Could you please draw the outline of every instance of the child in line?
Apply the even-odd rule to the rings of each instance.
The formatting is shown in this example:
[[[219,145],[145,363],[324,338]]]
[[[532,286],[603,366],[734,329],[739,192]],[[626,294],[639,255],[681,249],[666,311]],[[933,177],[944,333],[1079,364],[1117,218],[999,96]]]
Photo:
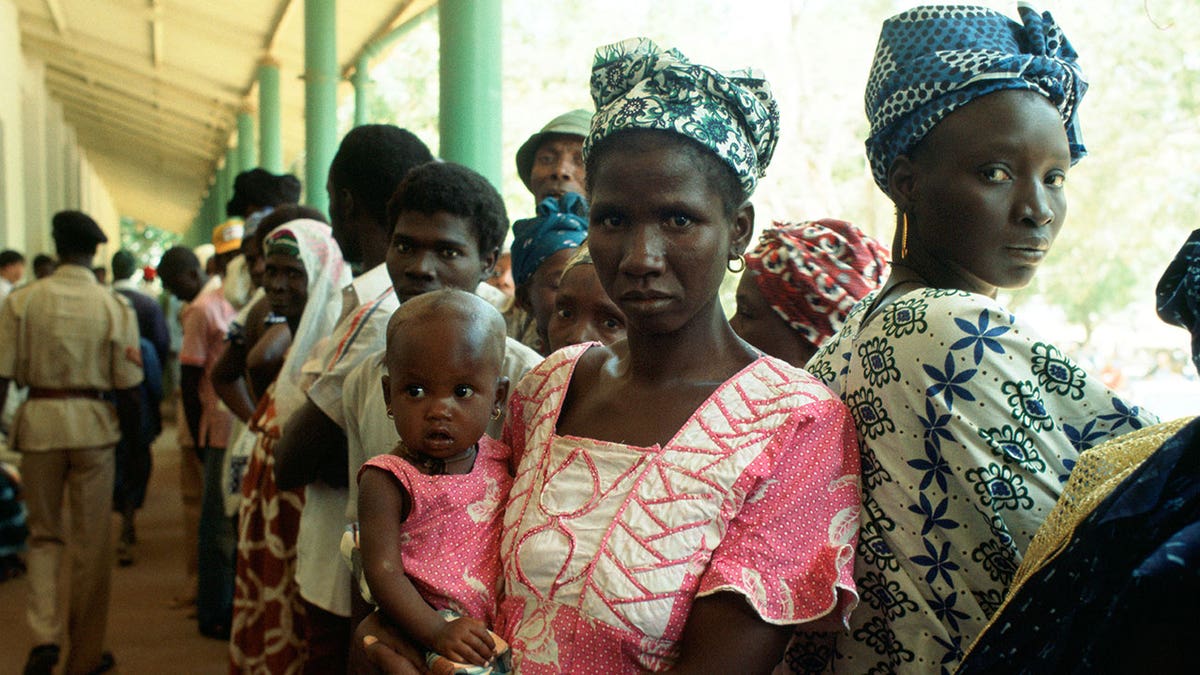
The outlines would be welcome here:
[[[500,373],[505,350],[505,323],[498,311],[479,297],[461,290],[447,289],[423,294],[405,302],[393,315],[387,327],[386,369],[382,382],[387,409],[401,440],[393,452],[370,459],[359,472],[360,543],[366,582],[384,615],[418,644],[453,661],[485,667],[503,648],[503,641],[486,628],[495,618],[499,569],[498,548],[504,501],[511,483],[507,468],[507,449],[483,434],[490,420],[501,416],[510,381]],[[462,617],[447,621],[438,610],[450,610]]]
[[[554,303],[554,310],[549,319],[547,332],[551,352],[566,346],[594,341],[609,345],[626,337],[625,315],[608,296],[601,285],[586,242],[578,247],[561,274]]]

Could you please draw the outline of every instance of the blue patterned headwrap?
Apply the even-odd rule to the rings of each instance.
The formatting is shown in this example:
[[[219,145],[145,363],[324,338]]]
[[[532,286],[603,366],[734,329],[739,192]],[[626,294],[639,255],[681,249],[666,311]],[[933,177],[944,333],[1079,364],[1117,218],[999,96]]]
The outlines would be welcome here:
[[[866,88],[865,105],[871,131],[865,145],[876,184],[887,193],[887,172],[897,156],[909,153],[945,116],[985,94],[1008,89],[1032,90],[1046,96],[1057,107],[1065,126],[1073,164],[1085,155],[1076,111],[1088,85],[1076,61],[1078,55],[1048,12],[1040,14],[1025,3],[1018,4],[1022,25],[991,9],[968,6],[923,6],[898,14],[884,22]]]
[[[1200,228],[1193,231],[1168,267],[1158,283],[1156,290],[1158,316],[1168,323],[1188,329],[1192,336],[1192,357],[1197,369],[1200,370]]]
[[[769,163],[778,141],[779,125],[778,107],[767,82],[759,71],[746,69],[723,74],[710,67],[692,63],[676,49],[663,50],[647,38],[634,38],[596,49],[591,80],[591,93],[597,109],[583,147],[584,158],[601,139],[623,129],[656,129],[673,131],[700,142],[733,168],[747,196],[751,195]]]
[[[588,227],[588,206],[583,197],[577,193],[569,192],[560,197],[547,197],[537,207],[537,217],[515,221],[513,225],[514,240],[511,246],[512,272],[515,285],[520,286],[528,281],[545,260],[560,250],[577,248],[586,239]]]

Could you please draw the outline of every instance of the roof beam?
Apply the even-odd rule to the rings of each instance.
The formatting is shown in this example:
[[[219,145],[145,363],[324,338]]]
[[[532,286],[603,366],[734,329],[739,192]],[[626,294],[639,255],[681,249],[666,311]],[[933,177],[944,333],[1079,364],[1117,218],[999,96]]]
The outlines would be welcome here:
[[[232,122],[223,115],[225,109],[210,102],[206,105],[190,105],[185,102],[174,101],[168,97],[155,98],[129,89],[129,82],[120,78],[119,74],[94,72],[90,73],[80,72],[69,66],[47,59],[46,64],[47,77],[53,76],[61,80],[66,79],[94,89],[107,91],[149,108],[169,114],[188,118],[215,128],[226,128]],[[171,93],[174,89],[168,85],[151,85],[156,89]]]
[[[150,38],[151,64],[155,70],[161,69],[163,60],[163,26],[161,20],[161,14],[162,10],[159,0],[149,0],[150,14],[149,22]]]
[[[198,117],[196,109],[179,109],[174,106],[162,106],[156,101],[149,101],[144,98],[128,96],[108,83],[95,79],[79,79],[78,74],[50,67],[46,69],[46,82],[60,89],[66,89],[85,96],[94,96],[103,101],[111,102],[147,120],[164,119],[177,120],[182,124],[214,132],[223,131],[224,127],[214,123],[210,117]]]
[[[126,87],[134,83],[127,82],[128,78],[137,77],[159,86],[168,87],[180,94],[207,103],[216,103],[227,107],[231,117],[235,114],[242,96],[219,82],[215,82],[204,74],[191,72],[168,66],[156,70],[149,66],[138,66],[145,56],[113,43],[84,36],[75,36],[68,43],[61,42],[53,35],[34,25],[23,16],[22,21],[23,44],[28,48],[33,46],[45,60],[61,63],[73,57],[76,61],[76,70],[89,73],[95,69],[106,69],[126,79]]]
[[[80,108],[91,110],[98,114],[124,123],[131,128],[142,128],[145,136],[161,139],[190,141],[189,145],[208,150],[214,154],[221,148],[220,137],[212,130],[200,130],[175,125],[168,121],[149,122],[116,107],[111,103],[88,97],[86,93],[73,92],[68,90],[59,90],[52,87],[51,91],[59,98],[65,107]]]
[[[437,0],[402,0],[386,21],[373,31],[370,37],[341,69],[342,75],[347,76],[356,68],[359,58],[364,55],[371,56],[378,42],[389,42],[388,37],[395,31],[406,24],[414,20],[437,4]]]
[[[66,20],[59,0],[45,0],[45,4],[50,15],[55,28],[60,35],[65,35],[67,31]]]
[[[141,140],[143,144],[162,152],[169,150],[177,154],[185,154],[200,158],[212,159],[213,155],[209,153],[208,149],[188,142],[182,139],[152,134],[132,123],[112,117],[88,108],[64,106],[64,117],[70,121],[94,122],[100,125],[103,131],[120,131],[134,138]]]

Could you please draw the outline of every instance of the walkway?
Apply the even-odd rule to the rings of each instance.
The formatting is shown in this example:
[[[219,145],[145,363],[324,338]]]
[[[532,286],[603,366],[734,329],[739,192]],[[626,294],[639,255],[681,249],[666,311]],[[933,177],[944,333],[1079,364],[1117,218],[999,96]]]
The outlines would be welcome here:
[[[187,610],[168,609],[169,600],[182,584],[184,557],[195,553],[183,550],[180,533],[181,513],[178,497],[179,450],[176,446],[174,426],[169,426],[154,447],[154,468],[145,507],[138,517],[137,563],[130,567],[115,567],[113,577],[113,598],[110,609],[108,648],[114,652],[118,666],[113,672],[122,675],[156,675],[167,673],[182,675],[214,675],[227,671],[227,644],[199,636],[194,620],[187,619]],[[28,587],[23,578],[0,584],[0,674],[19,673],[32,642],[24,612]],[[113,535],[117,534],[119,519],[114,515]]]

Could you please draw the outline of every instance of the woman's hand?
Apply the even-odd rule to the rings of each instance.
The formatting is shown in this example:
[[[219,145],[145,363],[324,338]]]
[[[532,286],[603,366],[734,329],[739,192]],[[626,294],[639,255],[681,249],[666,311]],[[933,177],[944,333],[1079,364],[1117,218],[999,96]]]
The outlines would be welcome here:
[[[462,617],[445,623],[435,634],[430,645],[435,652],[455,662],[484,666],[490,662],[494,653],[495,645],[485,624],[479,620],[467,617]]]

